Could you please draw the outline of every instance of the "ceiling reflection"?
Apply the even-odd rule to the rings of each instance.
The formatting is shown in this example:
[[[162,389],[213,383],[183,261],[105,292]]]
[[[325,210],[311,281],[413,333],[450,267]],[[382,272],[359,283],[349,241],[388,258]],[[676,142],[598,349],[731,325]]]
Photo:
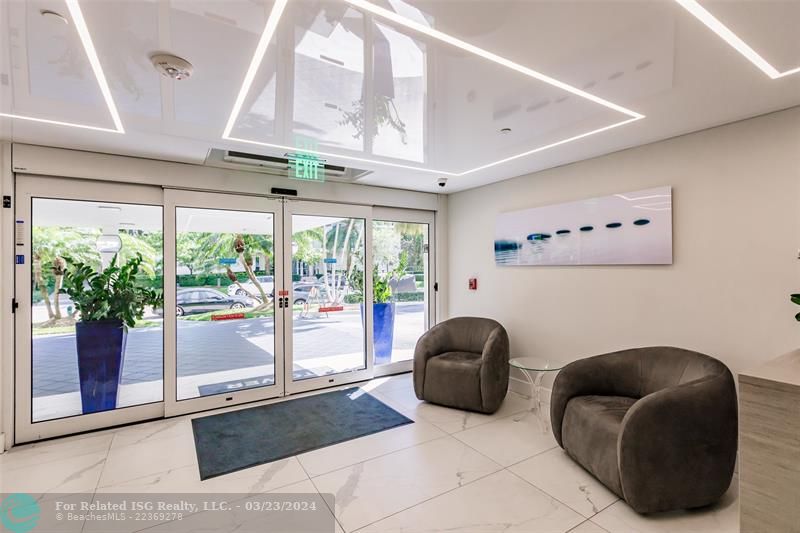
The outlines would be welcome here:
[[[438,31],[433,17],[408,3],[396,0],[377,6],[358,0],[276,2],[261,38],[240,95],[241,106],[234,109],[225,138],[289,152],[300,146],[323,155],[370,161],[450,175],[464,174],[620,126],[644,116],[590,93],[593,83],[577,88]],[[631,59],[643,78],[659,70],[653,60],[640,53]],[[660,32],[667,41],[673,37],[669,32]],[[626,82],[638,77],[633,69]],[[615,72],[608,73],[613,82]]]
[[[468,174],[604,132],[643,118],[637,106],[647,99],[674,89],[675,7],[663,2],[626,4],[623,18],[605,2],[515,2],[513,10],[495,10],[468,0],[433,1],[429,0],[212,0],[115,1],[81,0],[85,17],[116,102],[131,130],[207,141],[212,147],[231,146],[280,157],[300,150],[317,153],[332,162],[361,161],[443,175]],[[0,72],[13,72],[11,98],[0,98],[0,111],[102,127],[112,124],[97,81],[74,25],[39,16],[42,8],[65,12],[64,0],[31,0],[7,3],[9,57],[0,56]],[[150,62],[151,54],[165,51],[187,59],[195,66],[191,78],[177,83],[157,75]]]

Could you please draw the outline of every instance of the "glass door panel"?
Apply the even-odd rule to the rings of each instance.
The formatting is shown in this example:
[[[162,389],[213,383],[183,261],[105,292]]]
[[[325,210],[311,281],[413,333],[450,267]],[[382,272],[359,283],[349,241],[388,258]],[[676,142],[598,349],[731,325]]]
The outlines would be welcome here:
[[[410,370],[417,341],[435,322],[435,254],[435,220],[432,212],[403,209],[375,207],[373,214],[371,247],[374,265],[375,287],[373,304],[375,321],[373,347],[375,375],[379,376]],[[386,287],[380,292],[377,287]]]
[[[167,274],[172,280],[165,295],[165,312],[169,317],[168,342],[174,342],[176,360],[166,366],[171,375],[167,380],[174,392],[168,389],[167,414],[176,414],[282,395],[283,366],[282,343],[283,328],[281,313],[276,316],[275,295],[281,288],[280,263],[276,261],[276,250],[280,250],[282,219],[280,202],[263,198],[182,191],[167,191],[168,227],[174,229],[174,248],[168,245]]]
[[[146,306],[142,317],[131,327],[125,327],[126,342],[115,361],[105,358],[101,362],[117,369],[113,374],[97,376],[98,364],[90,350],[76,335],[76,328],[83,318],[72,299],[63,292],[65,276],[82,265],[88,265],[95,274],[127,264],[141,255],[142,261],[137,284],[162,291],[163,284],[163,257],[162,206],[44,198],[33,198],[31,224],[32,254],[32,330],[32,422],[36,422],[161,401],[163,397],[163,322],[160,309]],[[88,390],[104,387],[109,394],[105,401]]]
[[[163,221],[162,194],[159,188],[101,184],[78,180],[17,176],[16,297],[19,304],[16,316],[16,418],[15,441],[19,443],[153,418],[163,412],[164,327],[161,307],[148,302],[140,310],[120,305],[119,299],[102,299],[111,289],[91,292],[88,283],[72,277],[83,269],[87,280],[102,274],[110,276],[103,286],[112,286],[120,268],[129,269],[140,260],[134,286],[163,292]],[[131,324],[122,322],[127,313]]]
[[[290,260],[287,266],[287,302],[286,315],[292,326],[287,331],[287,391],[294,392],[359,379],[365,379],[372,366],[367,357],[367,336],[363,303],[368,295],[364,290],[364,279],[368,259],[366,253],[369,208],[316,204],[309,202],[292,202],[288,204],[287,222],[291,225]]]
[[[421,223],[374,220],[373,225],[373,258],[375,269],[376,287],[383,287],[382,291],[375,290],[374,311],[375,328],[374,347],[374,361],[376,366],[411,360],[417,340],[428,328],[428,299],[429,277],[428,268],[429,224]]]
[[[176,211],[176,254],[177,396],[179,400],[226,393],[275,384],[274,266],[274,216],[270,213],[179,207]]]

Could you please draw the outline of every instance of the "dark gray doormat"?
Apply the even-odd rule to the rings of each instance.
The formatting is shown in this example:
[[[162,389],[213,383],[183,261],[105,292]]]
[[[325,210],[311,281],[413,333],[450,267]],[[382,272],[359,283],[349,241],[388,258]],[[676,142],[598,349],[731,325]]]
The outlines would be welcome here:
[[[414,422],[362,390],[351,388],[282,402],[193,419],[192,423],[201,480],[207,479],[292,456]]]

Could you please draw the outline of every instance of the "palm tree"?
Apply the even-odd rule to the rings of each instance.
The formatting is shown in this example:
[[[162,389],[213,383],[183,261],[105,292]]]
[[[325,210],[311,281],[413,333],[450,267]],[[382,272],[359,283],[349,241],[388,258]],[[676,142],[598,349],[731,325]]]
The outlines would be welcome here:
[[[308,274],[313,276],[313,267],[321,262],[324,258],[322,244],[324,236],[324,230],[321,226],[297,232],[293,234],[292,239],[297,248],[293,255],[295,260],[311,266],[311,268]]]
[[[48,313],[48,321],[52,322],[63,318],[60,306],[60,292],[66,270],[69,262],[79,262],[89,265],[98,270],[102,268],[102,257],[96,246],[97,239],[100,234],[100,230],[82,230],[70,227],[48,226],[37,226],[33,227],[32,253],[33,263],[32,267],[34,282],[39,291]],[[125,261],[140,254],[143,258],[141,269],[150,276],[154,276],[161,260],[161,251],[142,238],[141,232],[121,230],[119,234],[122,244],[119,254],[121,260]],[[54,289],[52,303],[48,290],[51,283]]]
[[[257,278],[253,269],[253,258],[257,255],[263,255],[266,261],[265,269],[269,271],[269,263],[273,255],[273,242],[272,235],[220,233],[197,233],[192,235],[197,243],[198,253],[201,257],[218,260],[234,254],[237,256],[237,261],[243,268],[249,280],[257,290],[259,295],[254,294],[243,286],[230,268],[226,268],[226,274],[233,283],[237,284],[240,289],[251,297],[259,299],[262,303],[254,309],[259,310],[266,310],[272,308],[273,303]]]
[[[46,308],[48,316],[48,321],[54,321],[62,318],[59,299],[59,294],[66,266],[65,257],[68,253],[69,257],[100,268],[101,264],[100,255],[95,246],[97,235],[82,233],[74,228],[47,226],[34,226],[32,240],[32,271],[35,285],[38,289]],[[54,300],[51,304],[49,289],[51,282],[54,288]]]

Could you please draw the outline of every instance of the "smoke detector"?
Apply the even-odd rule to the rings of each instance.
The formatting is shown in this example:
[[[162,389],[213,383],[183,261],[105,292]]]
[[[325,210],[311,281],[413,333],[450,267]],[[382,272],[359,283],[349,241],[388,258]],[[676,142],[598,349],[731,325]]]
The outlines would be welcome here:
[[[192,75],[193,69],[193,65],[184,59],[174,55],[161,53],[157,53],[150,57],[153,66],[164,76],[174,80],[180,80],[188,78]]]

